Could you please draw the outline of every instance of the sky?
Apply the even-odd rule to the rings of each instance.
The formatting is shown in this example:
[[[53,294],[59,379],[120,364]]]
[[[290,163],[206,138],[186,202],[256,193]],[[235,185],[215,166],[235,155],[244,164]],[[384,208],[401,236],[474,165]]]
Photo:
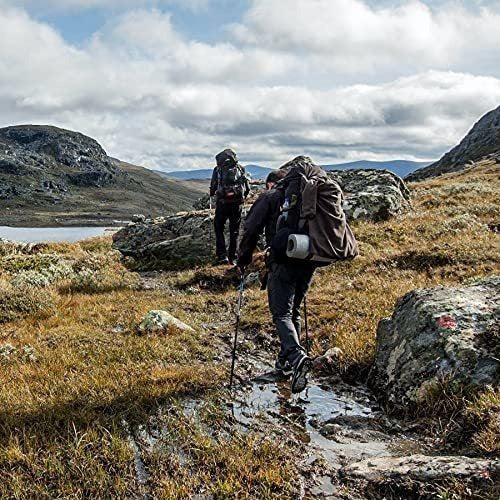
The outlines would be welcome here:
[[[49,124],[81,132],[97,139],[110,155],[132,163],[166,171],[205,168],[213,165],[215,154],[228,146],[236,150],[242,162],[275,167],[302,153],[310,156],[318,163],[339,163],[344,161],[405,159],[426,161],[436,159],[456,144],[482,115],[500,104],[500,1],[398,0],[0,0],[0,127],[17,124]]]

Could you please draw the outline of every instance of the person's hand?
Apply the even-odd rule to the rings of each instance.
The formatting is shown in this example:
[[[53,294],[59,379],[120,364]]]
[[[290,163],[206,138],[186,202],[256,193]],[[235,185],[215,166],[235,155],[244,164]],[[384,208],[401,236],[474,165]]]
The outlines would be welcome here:
[[[237,261],[236,268],[237,270],[240,275],[240,276],[244,276],[246,270],[246,266],[238,262]]]

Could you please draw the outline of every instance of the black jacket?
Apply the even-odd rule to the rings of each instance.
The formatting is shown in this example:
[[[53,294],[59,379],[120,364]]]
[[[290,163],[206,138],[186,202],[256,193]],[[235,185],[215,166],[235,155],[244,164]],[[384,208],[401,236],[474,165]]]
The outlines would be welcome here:
[[[239,246],[238,259],[238,265],[242,266],[246,266],[250,264],[252,260],[252,254],[256,247],[263,230],[265,230],[266,245],[269,246],[275,234],[277,220],[280,214],[280,210],[282,199],[282,191],[277,189],[271,189],[262,193],[252,206],[245,220],[243,228],[244,232]]]

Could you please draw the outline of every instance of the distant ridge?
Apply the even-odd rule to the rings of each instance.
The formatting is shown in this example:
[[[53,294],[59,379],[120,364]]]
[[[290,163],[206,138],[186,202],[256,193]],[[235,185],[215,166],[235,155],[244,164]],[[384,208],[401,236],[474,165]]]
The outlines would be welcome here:
[[[475,162],[489,155],[493,155],[500,159],[500,105],[497,108],[485,114],[472,128],[459,144],[446,153],[440,160],[424,168],[417,170],[406,177],[407,181],[417,181],[451,172],[461,170],[467,166],[467,163]]]
[[[402,178],[420,167],[429,165],[432,162],[422,162],[403,160],[379,161],[371,161],[362,160],[346,163],[322,165],[327,170],[365,169],[372,169],[389,170]],[[166,172],[155,170],[155,172],[165,177],[183,180],[199,180],[210,179],[212,174],[212,169],[199,169],[195,170],[188,170],[182,171]],[[253,164],[245,165],[246,170],[252,177],[252,179],[264,179],[272,169]]]

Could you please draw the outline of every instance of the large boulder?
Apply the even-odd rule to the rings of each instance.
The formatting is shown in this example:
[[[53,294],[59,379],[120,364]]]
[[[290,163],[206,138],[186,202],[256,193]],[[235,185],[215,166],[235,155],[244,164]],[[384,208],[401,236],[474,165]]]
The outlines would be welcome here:
[[[402,179],[395,174],[387,170],[365,169],[337,170],[328,172],[328,175],[340,185],[345,195],[344,209],[348,220],[365,219],[377,221],[386,220],[394,216],[407,212],[411,207],[409,190]]]
[[[170,269],[208,262],[215,256],[215,238],[213,232],[214,211],[208,210],[201,211],[185,212],[164,218],[150,219],[128,225],[113,235],[113,248],[117,249],[125,256],[133,259],[133,267],[140,270],[155,269]]]
[[[415,290],[398,299],[392,317],[380,321],[377,332],[377,352],[369,379],[373,388],[390,409],[406,410],[424,400],[431,390],[443,381],[454,381],[480,388],[497,382],[500,372],[498,326],[500,290],[500,277],[490,277],[470,286],[458,288],[438,288]]]

